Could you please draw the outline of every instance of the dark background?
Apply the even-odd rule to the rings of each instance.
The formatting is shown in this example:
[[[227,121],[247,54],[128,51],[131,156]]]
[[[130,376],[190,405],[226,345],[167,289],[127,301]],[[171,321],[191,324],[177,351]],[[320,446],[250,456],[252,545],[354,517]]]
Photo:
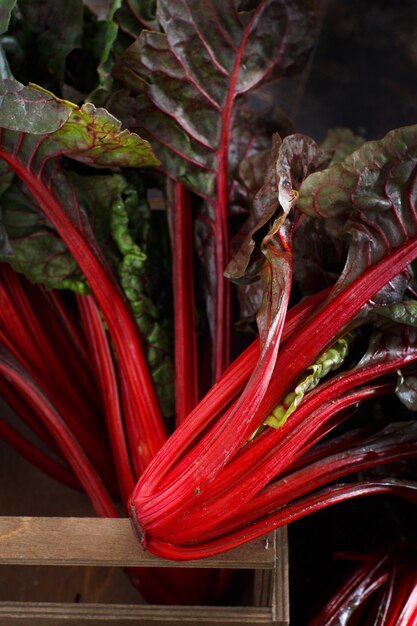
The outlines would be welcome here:
[[[369,140],[381,138],[392,128],[417,123],[417,2],[412,0],[322,0],[318,2],[319,18],[317,44],[309,63],[301,75],[271,86],[269,93],[294,121],[296,130],[309,135],[318,141],[322,140],[328,127],[345,126]],[[290,568],[291,626],[305,626],[315,609],[321,606],[334,586],[347,570],[350,564],[332,559],[335,552],[369,550],[387,540],[396,539],[403,532],[410,532],[415,512],[405,504],[394,499],[373,497],[362,499],[332,508],[295,523],[290,526]],[[391,409],[394,417],[402,409],[394,403]]]
[[[274,86],[274,96],[278,98],[278,102],[294,121],[297,130],[320,140],[327,129],[337,126],[345,126],[368,139],[379,139],[390,129],[417,122],[417,2],[412,0],[318,0],[318,34],[316,47],[310,60],[302,75]]]

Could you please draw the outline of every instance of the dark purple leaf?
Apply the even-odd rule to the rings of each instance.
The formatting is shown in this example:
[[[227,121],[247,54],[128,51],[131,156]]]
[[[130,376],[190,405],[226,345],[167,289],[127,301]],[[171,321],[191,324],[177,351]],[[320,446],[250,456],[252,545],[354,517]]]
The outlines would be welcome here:
[[[329,152],[320,149],[314,141],[302,135],[296,134],[285,138],[282,142],[277,134],[274,139],[264,184],[255,198],[251,215],[243,230],[246,236],[238,251],[228,266],[226,274],[230,279],[247,282],[258,277],[262,261],[259,255],[259,242],[257,251],[255,236],[264,226],[268,225],[272,228],[266,238],[271,237],[279,227],[280,217],[274,225],[272,222],[277,211],[281,206],[286,215],[298,198],[298,189],[302,181],[312,172],[322,167],[329,159]]]
[[[416,236],[417,226],[415,170],[417,166],[417,126],[411,126],[392,131],[381,141],[368,142],[347,158],[324,171],[312,174],[301,184],[298,208],[306,214],[325,220],[326,229],[331,236],[344,238],[350,242],[347,263],[338,283],[338,289],[351,282],[384,257]]]
[[[219,169],[226,168],[227,179],[227,156],[234,115],[233,106],[236,97],[259,85],[263,81],[282,76],[292,67],[303,62],[312,44],[312,14],[303,0],[288,3],[278,0],[261,0],[253,11],[239,13],[236,0],[201,2],[194,0],[182,0],[174,3],[162,0],[158,4],[157,18],[165,33],[142,32],[139,38],[120,59],[115,71],[118,78],[136,97],[130,104],[130,121],[136,120],[134,126],[145,129],[165,167],[170,174],[203,196],[213,199],[216,195],[216,179]],[[122,94],[112,102],[118,115],[127,110],[126,95]]]
[[[398,384],[396,390],[396,394],[405,406],[409,409],[413,411],[417,411],[417,376],[410,373],[403,374],[405,375],[400,374]]]
[[[27,37],[29,33],[32,39],[32,45],[36,51],[36,57],[35,62],[39,64],[42,72],[48,77],[53,76],[57,86],[61,87],[64,81],[65,65],[68,56],[74,49],[81,48],[83,29],[83,0],[77,0],[28,0],[19,0],[18,7],[22,14]]]
[[[309,295],[336,282],[344,266],[346,254],[344,243],[329,236],[320,220],[303,216],[297,228],[294,238],[294,278],[304,295]]]

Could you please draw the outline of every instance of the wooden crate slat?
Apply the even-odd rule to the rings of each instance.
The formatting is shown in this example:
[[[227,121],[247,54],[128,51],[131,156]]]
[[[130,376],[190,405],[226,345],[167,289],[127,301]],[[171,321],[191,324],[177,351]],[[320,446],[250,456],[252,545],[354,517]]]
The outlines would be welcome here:
[[[0,564],[16,564],[73,565],[90,565],[132,567],[203,567],[207,568],[220,567],[240,569],[273,569],[275,565],[275,546],[272,537],[268,542],[268,548],[264,539],[259,539],[223,554],[197,561],[171,562],[158,558],[143,550],[134,536],[128,519],[14,517],[0,517]]]
[[[101,585],[106,566],[110,566],[109,575],[111,581],[111,568],[128,567],[178,567],[178,563],[164,561],[144,552],[134,537],[128,520],[102,520],[90,517],[94,513],[85,496],[63,487],[28,464],[0,443],[1,487],[2,510],[10,516],[29,516],[33,517],[0,517],[0,563],[6,566],[3,571],[5,588],[0,605],[0,626],[121,626],[168,626],[183,623],[187,626],[253,625],[288,626],[288,620],[274,620],[274,616],[288,615],[288,607],[274,606],[286,598],[285,591],[274,590],[273,581],[286,585],[286,558],[285,531],[278,530],[278,541],[270,540],[267,550],[263,538],[225,554],[197,562],[183,563],[184,567],[219,567],[254,570],[255,586],[245,589],[244,603],[252,606],[222,607],[155,607],[136,603],[135,596],[125,592],[120,571],[113,569],[119,576],[114,585],[122,591],[109,597],[100,593],[91,593],[90,585]],[[67,567],[57,571],[55,566],[88,566],[84,571],[88,584],[80,574],[68,595],[57,586],[57,580],[65,581],[64,571],[75,571]],[[39,570],[43,570],[42,577],[44,593],[37,595],[36,587]],[[34,517],[34,515],[73,515],[74,511],[83,517]],[[12,590],[17,581],[22,584],[22,595]],[[7,583],[7,572],[12,572],[11,587]],[[13,593],[14,602],[8,594],[8,589]],[[77,603],[79,597],[85,602]]]
[[[33,603],[11,603],[1,602],[0,607],[0,623],[4,626],[21,622],[22,624],[29,623],[33,626],[38,624],[63,624],[74,623],[78,626],[111,623],[120,625],[136,623],[144,626],[148,624],[152,626],[184,623],[188,626],[195,624],[199,626],[209,624],[271,624],[272,614],[272,607],[187,607],[144,605],[71,604]]]
[[[275,566],[272,573],[273,577],[272,600],[272,619],[274,624],[289,624],[290,620],[289,578],[288,563],[288,534],[287,527],[283,527],[274,533],[275,541]]]

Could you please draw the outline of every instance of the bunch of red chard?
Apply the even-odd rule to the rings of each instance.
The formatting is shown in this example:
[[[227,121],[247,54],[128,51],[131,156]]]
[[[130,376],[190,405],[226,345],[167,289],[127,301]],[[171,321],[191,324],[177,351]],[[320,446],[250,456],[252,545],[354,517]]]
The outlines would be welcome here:
[[[309,623],[309,626],[337,626],[341,624],[348,626],[405,626],[416,623],[417,617],[417,581],[415,563],[415,550],[407,551],[399,546],[393,546],[387,549],[368,554],[364,553],[341,555],[342,558],[358,562],[349,574],[325,605]]]
[[[99,84],[88,98],[108,108],[73,104],[35,85],[24,86],[13,77],[2,48],[0,168],[0,272],[0,391],[9,405],[35,436],[32,440],[8,420],[0,421],[0,436],[37,465],[66,484],[85,490],[99,515],[117,516],[119,498],[130,514],[135,531],[145,548],[167,559],[197,559],[228,550],[302,516],[346,499],[373,494],[393,494],[417,502],[417,484],[403,476],[366,477],[369,468],[414,459],[417,453],[416,423],[411,412],[407,420],[349,429],[349,420],[360,403],[396,393],[409,409],[417,408],[417,310],[412,263],[417,257],[417,125],[393,130],[383,140],[366,143],[347,131],[332,131],[322,145],[294,132],[287,117],[274,106],[265,111],[256,89],[304,65],[314,40],[314,15],[308,1],[158,0],[156,16],[146,3],[116,2],[105,19],[86,4],[80,14],[107,32],[98,67]],[[147,258],[163,248],[146,205],[145,192],[152,185],[164,186],[171,239],[174,347],[174,412],[169,393],[172,386],[167,329],[157,312]],[[162,572],[142,576],[142,588],[150,599],[184,602],[184,591],[200,602],[216,597],[224,585],[222,574],[193,576],[194,590]],[[241,354],[233,343],[235,322],[248,328],[257,315],[258,336]],[[11,15],[11,36],[19,40],[19,27],[33,8],[28,0],[1,18],[4,33]],[[61,65],[50,69],[65,94]],[[175,417],[176,428],[170,436],[163,414]],[[206,306],[196,314],[196,283]],[[115,113],[130,130],[122,130]],[[147,168],[140,177],[132,168]]]

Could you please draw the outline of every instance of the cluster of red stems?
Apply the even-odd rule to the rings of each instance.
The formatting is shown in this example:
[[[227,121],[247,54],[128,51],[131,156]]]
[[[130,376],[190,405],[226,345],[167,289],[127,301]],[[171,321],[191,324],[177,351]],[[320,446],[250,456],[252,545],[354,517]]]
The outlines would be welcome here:
[[[267,332],[231,362],[231,287],[222,275],[231,252],[228,224],[228,154],[234,89],[223,110],[223,129],[217,153],[218,164],[215,235],[216,293],[213,356],[214,386],[200,398],[195,313],[191,200],[189,191],[179,182],[172,182],[172,252],[174,305],[176,430],[169,436],[161,414],[139,331],[128,305],[99,248],[65,212],[44,178],[19,158],[20,141],[12,151],[1,145],[0,157],[23,182],[80,267],[91,288],[91,295],[69,299],[56,292],[33,286],[3,263],[0,267],[0,391],[10,407],[36,436],[38,444],[6,421],[0,420],[0,436],[36,465],[67,485],[84,490],[99,516],[114,517],[121,514],[115,503],[120,498],[144,547],[160,557],[176,560],[198,559],[229,550],[310,513],[351,498],[375,494],[395,494],[416,502],[417,492],[409,482],[378,478],[339,482],[343,477],[382,464],[416,457],[417,441],[409,424],[403,436],[400,426],[379,433],[367,426],[323,442],[325,436],[348,419],[358,403],[394,392],[397,371],[417,360],[417,350],[408,348],[415,340],[414,329],[403,325],[404,347],[335,374],[310,391],[279,428],[261,428],[267,417],[280,405],[318,358],[346,333],[349,325],[366,304],[417,257],[417,235],[407,237],[357,278],[313,294],[290,308],[291,270],[287,274]],[[180,575],[154,571],[146,573],[130,572],[148,598],[162,602],[200,601],[209,592],[213,598],[223,587],[222,575],[204,572]],[[298,226],[294,218],[272,235],[285,258],[285,264],[291,268],[293,230]],[[416,617],[417,601],[414,593],[407,613]],[[378,584],[391,578],[386,572],[376,575]],[[269,253],[276,255],[272,240]],[[367,561],[359,568],[362,576]]]
[[[20,175],[70,249],[90,283],[93,296],[77,296],[78,311],[74,311],[58,293],[30,285],[5,265],[1,265],[1,307],[0,334],[3,347],[0,386],[4,399],[44,444],[38,447],[5,421],[0,421],[0,435],[35,464],[64,483],[85,490],[99,516],[120,515],[111,497],[119,493],[128,510],[145,548],[168,559],[196,559],[228,550],[311,512],[349,498],[377,493],[395,493],[416,499],[395,480],[374,480],[334,485],[335,479],[379,464],[416,456],[416,441],[381,440],[359,430],[311,449],[323,436],[345,420],[359,401],[393,392],[394,382],[385,376],[417,358],[413,350],[340,373],[307,394],[300,406],[279,429],[267,428],[251,440],[251,436],[313,361],[342,333],[347,324],[378,290],[403,270],[417,254],[414,238],[369,269],[365,280],[362,276],[333,297],[331,288],[308,297],[287,311],[290,285],[285,289],[284,304],[273,331],[273,338],[261,352],[258,338],[230,365],[206,395],[198,402],[196,344],[193,317],[194,311],[189,242],[191,217],[188,194],[179,184],[176,189],[177,241],[174,257],[176,332],[176,392],[178,427],[169,439],[162,421],[137,327],[116,283],[95,251],[88,246],[40,180],[22,168],[18,160],[3,152],[0,156]]]

